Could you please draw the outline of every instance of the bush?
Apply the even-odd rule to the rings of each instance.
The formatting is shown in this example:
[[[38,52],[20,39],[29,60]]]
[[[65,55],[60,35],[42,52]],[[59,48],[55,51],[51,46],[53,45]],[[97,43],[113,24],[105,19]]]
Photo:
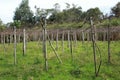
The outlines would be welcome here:
[[[111,26],[120,26],[120,19],[116,18],[115,18],[111,20]]]

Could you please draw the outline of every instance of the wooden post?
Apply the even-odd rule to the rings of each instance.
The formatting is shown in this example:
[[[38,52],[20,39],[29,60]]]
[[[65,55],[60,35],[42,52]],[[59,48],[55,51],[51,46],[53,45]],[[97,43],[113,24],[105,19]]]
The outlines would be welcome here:
[[[68,48],[70,48],[70,32],[68,30]]]
[[[2,34],[1,37],[1,43],[4,43],[4,34]]]
[[[25,27],[23,30],[23,57],[26,53],[26,38]]]
[[[110,46],[110,20],[109,18],[108,30],[108,63],[111,63],[111,59]]]
[[[56,38],[56,50],[58,50],[58,31],[57,29]]]
[[[73,53],[72,42],[73,38],[72,40],[73,36],[72,33],[72,29],[71,27],[70,34],[70,51],[72,60],[73,62]]]
[[[16,65],[16,43],[17,45],[16,40],[16,26],[14,26],[14,65]]]
[[[62,51],[64,54],[64,32],[63,30],[62,37]]]
[[[37,32],[34,32],[34,36],[33,37],[34,39],[32,40],[37,41]]]
[[[1,36],[0,40],[1,39],[0,43],[1,42],[2,43],[2,33],[0,36]]]
[[[53,36],[53,32],[51,35],[51,41],[53,42],[54,41]]]
[[[82,44],[84,44],[84,33],[82,29]]]
[[[95,73],[95,76],[97,76],[97,72],[96,61],[96,54],[95,41],[95,36],[94,27],[92,19],[92,17],[90,18],[91,28],[92,40],[93,48],[94,60]]]
[[[47,56],[47,52],[46,39],[46,29],[43,30],[44,34],[43,45],[43,50],[44,54],[45,62],[46,71],[48,71],[48,67]]]
[[[47,38],[46,25],[46,21],[45,17],[42,18],[43,24],[42,23],[43,31],[43,50],[45,62],[45,70],[48,71],[48,67],[47,54],[47,44],[46,40]]]
[[[19,34],[18,37],[18,41],[20,44],[20,38],[21,34]]]
[[[78,46],[77,45],[77,35],[75,31],[74,34],[74,40],[75,44],[74,42],[74,47]]]
[[[88,43],[90,41],[89,37],[90,39],[89,35],[89,31],[87,34],[87,39]]]
[[[3,38],[4,34],[1,34],[1,41],[2,45],[4,41]]]
[[[103,41],[106,41],[106,32],[103,32]]]
[[[3,34],[3,40],[4,52],[6,55],[6,51],[5,42],[5,34]]]
[[[5,46],[5,33],[3,36],[3,43]]]
[[[6,43],[9,43],[9,36],[10,35],[6,34]]]
[[[97,34],[96,26],[92,26],[94,27],[94,29],[95,41],[97,41],[97,37],[98,39]]]
[[[51,42],[49,36],[48,37],[48,38],[50,45],[54,52],[56,56],[60,63],[62,63],[62,61],[60,57],[58,55]]]

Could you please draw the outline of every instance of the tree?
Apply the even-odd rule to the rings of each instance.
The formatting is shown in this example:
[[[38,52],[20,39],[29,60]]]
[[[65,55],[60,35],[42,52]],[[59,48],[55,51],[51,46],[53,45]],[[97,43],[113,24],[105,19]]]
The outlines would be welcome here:
[[[91,16],[93,19],[93,20],[98,21],[101,19],[101,15],[103,15],[103,14],[98,7],[94,8],[91,8],[87,10],[86,15],[86,16],[88,20]]]
[[[65,9],[62,11],[61,12],[57,11],[56,10],[56,6],[55,9],[54,13],[50,16],[49,20],[55,22],[59,23],[68,22],[77,22],[81,19],[82,9],[81,7],[77,7],[74,3],[72,6],[72,8],[70,8],[70,4],[66,3],[66,9]],[[57,10],[58,10],[58,9],[57,8]]]
[[[58,16],[60,16],[62,12],[60,12],[60,7],[59,3],[55,3],[54,6],[54,8],[52,10],[51,8],[49,12],[52,14],[49,16],[49,22],[59,22],[63,21],[60,19],[63,18]],[[60,21],[60,20],[61,20],[62,21]]]
[[[59,13],[60,11],[60,7],[59,3],[55,3],[54,6],[55,9],[54,9],[56,13]]]
[[[0,30],[2,30],[6,27],[5,26],[0,18]]]
[[[41,19],[43,15],[45,15],[47,19],[52,15],[50,14],[53,14],[55,12],[54,9],[40,9],[39,7],[35,6],[36,12],[35,11],[35,16],[33,17],[34,19],[34,23],[38,25],[39,25],[41,21],[39,20]],[[50,22],[52,19],[50,20],[49,18]]]
[[[115,14],[116,17],[120,17],[120,2],[119,2],[111,9],[113,14]]]
[[[66,3],[66,9],[69,9],[70,8],[70,4],[68,3]]]
[[[22,26],[29,26],[30,22],[31,24],[33,20],[33,14],[31,10],[30,9],[29,4],[28,6],[29,2],[28,0],[22,0],[22,1],[19,7],[18,8],[17,7],[14,15],[14,19],[13,17],[14,21],[20,21]]]

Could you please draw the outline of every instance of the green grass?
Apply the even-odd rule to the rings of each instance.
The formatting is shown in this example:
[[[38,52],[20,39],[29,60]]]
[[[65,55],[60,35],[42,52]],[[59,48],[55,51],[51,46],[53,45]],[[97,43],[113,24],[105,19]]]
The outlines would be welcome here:
[[[108,64],[107,61],[107,42],[104,42],[98,41],[97,44],[99,47],[101,51],[102,57],[102,63],[100,72],[98,76],[99,77],[95,77],[94,70],[93,56],[92,47],[92,43],[86,41],[83,46],[81,41],[77,41],[77,43],[76,45],[74,41],[73,44],[73,62],[71,58],[70,50],[68,47],[68,43],[66,40],[64,43],[64,53],[62,50],[62,45],[60,40],[58,44],[59,44],[57,52],[60,56],[62,60],[62,62],[64,63],[60,64],[50,46],[48,42],[47,44],[48,62],[49,69],[46,73],[44,66],[44,60],[42,50],[42,43],[36,42],[28,42],[27,45],[27,50],[25,56],[22,55],[22,43],[18,43],[17,46],[17,65],[14,65],[14,61],[13,54],[14,51],[13,46],[14,48],[13,44],[5,44],[6,51],[4,52],[3,44],[0,44],[0,80],[120,80],[120,75],[119,77],[120,71],[120,41],[115,41],[111,42],[111,64]],[[99,61],[99,55],[97,52],[97,62],[100,62]],[[52,42],[52,43],[55,48],[56,44],[56,42]],[[98,66],[99,63],[97,63]]]

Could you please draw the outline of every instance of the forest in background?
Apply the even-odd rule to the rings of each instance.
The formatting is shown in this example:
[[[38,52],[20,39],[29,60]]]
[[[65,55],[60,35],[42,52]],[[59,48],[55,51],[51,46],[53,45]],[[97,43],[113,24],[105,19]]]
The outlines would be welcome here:
[[[98,7],[94,8],[91,8],[86,11],[83,11],[81,6],[74,4],[64,3],[66,4],[66,8],[61,11],[60,5],[59,3],[53,4],[54,8],[50,9],[42,9],[36,6],[35,7],[35,13],[30,9],[29,4],[29,0],[22,0],[22,1],[18,7],[16,9],[13,18],[13,22],[12,22],[5,24],[0,20],[0,29],[2,30],[8,28],[13,28],[11,27],[16,26],[18,28],[24,28],[22,27],[31,28],[37,28],[35,27],[41,28],[41,23],[40,19],[45,16],[47,20],[47,28],[72,28],[80,28],[84,26],[84,27],[88,27],[90,22],[90,17],[92,17],[95,25],[98,27],[104,27],[108,25],[108,19],[110,19],[111,26],[120,26],[120,2],[116,3],[116,5],[112,7],[110,12],[107,13],[109,14],[103,14]]]

